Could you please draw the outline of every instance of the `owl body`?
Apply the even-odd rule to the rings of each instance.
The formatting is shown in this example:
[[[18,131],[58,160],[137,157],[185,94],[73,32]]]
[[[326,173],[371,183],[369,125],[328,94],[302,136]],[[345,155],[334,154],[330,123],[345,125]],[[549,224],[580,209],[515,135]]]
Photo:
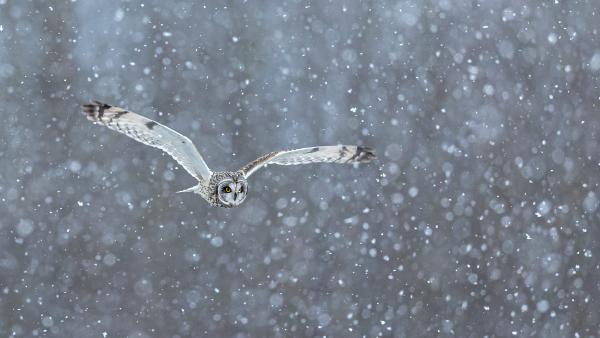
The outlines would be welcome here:
[[[343,163],[348,164],[369,162],[376,158],[374,151],[368,147],[352,145],[322,146],[272,152],[268,153],[249,163],[236,171],[224,171],[214,172],[209,169],[201,155],[189,138],[157,122],[127,110],[96,101],[83,105],[83,113],[92,121],[124,134],[144,144],[158,148],[170,155],[188,172],[197,179],[198,184],[181,192],[192,192],[198,194],[213,206],[229,208],[238,206],[246,199],[248,191],[248,177],[257,170],[269,164],[288,165],[315,163]]]

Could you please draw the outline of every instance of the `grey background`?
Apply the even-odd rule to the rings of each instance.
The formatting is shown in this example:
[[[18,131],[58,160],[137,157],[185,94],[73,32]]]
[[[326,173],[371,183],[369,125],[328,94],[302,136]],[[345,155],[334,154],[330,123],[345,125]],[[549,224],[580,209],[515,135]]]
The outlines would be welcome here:
[[[591,337],[600,336],[599,149],[600,2],[594,1],[247,1],[0,1],[0,336],[113,337],[417,336],[498,337],[516,336]],[[171,158],[105,128],[96,127],[80,114],[79,104],[95,98],[147,115],[191,137],[213,169],[235,169],[266,152],[280,149],[338,143],[371,145],[378,150],[379,162],[361,167],[326,165],[268,168],[253,175],[248,200],[236,210],[214,209],[198,196],[174,193],[195,183]]]

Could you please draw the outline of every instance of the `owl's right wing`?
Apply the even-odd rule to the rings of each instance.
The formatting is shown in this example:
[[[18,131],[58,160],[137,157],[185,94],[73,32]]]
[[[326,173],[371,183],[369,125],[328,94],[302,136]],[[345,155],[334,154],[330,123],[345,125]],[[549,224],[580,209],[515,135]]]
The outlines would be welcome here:
[[[336,146],[322,146],[283,151],[271,152],[245,165],[241,170],[246,178],[262,167],[269,164],[288,165],[306,164],[313,163],[340,163],[344,164],[361,163],[369,162],[376,158],[373,148],[353,145],[338,145]]]
[[[212,173],[199,152],[189,138],[157,122],[127,110],[96,101],[92,101],[82,106],[84,112],[89,120],[107,127],[122,133],[144,144],[158,148],[170,155],[187,171],[198,180],[202,180],[209,181]]]

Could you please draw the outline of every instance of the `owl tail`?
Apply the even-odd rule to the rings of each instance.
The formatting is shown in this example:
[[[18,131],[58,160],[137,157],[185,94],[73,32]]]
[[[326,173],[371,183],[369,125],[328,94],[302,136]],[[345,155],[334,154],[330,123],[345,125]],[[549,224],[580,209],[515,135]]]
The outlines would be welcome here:
[[[193,186],[187,189],[176,192],[177,193],[194,192],[195,192],[200,188],[200,184]]]

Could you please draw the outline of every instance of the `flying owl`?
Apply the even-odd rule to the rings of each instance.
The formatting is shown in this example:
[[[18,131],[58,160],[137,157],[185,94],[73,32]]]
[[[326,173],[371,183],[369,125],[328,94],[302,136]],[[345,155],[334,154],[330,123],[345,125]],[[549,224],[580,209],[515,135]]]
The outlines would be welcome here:
[[[257,170],[268,164],[291,165],[325,162],[334,163],[365,163],[377,158],[372,148],[353,145],[320,146],[291,150],[277,151],[269,153],[249,163],[236,171],[225,171],[215,172],[211,171],[194,145],[189,138],[157,122],[127,110],[96,101],[82,106],[84,112],[89,120],[122,133],[144,144],[161,149],[172,157],[199,182],[196,186],[178,192],[192,192],[200,195],[212,205],[227,208],[238,206],[245,200],[248,192],[248,186],[247,179]]]

